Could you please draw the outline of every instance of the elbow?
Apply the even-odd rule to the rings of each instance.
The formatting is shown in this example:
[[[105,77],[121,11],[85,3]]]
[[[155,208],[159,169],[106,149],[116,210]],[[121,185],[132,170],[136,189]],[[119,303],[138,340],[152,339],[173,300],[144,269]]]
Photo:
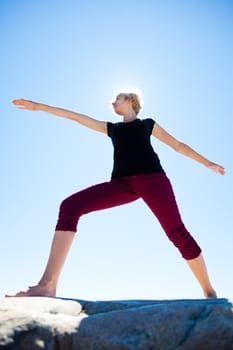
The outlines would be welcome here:
[[[184,151],[185,145],[183,142],[177,141],[177,142],[173,147],[174,150],[179,153],[182,153],[183,149]]]

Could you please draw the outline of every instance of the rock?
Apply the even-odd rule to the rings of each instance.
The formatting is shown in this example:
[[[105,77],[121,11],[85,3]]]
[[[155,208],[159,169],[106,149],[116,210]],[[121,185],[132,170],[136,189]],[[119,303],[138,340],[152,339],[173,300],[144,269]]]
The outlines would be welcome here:
[[[65,350],[72,349],[71,345],[72,339],[72,334],[76,334],[81,321],[86,315],[82,311],[82,306],[77,302],[70,300],[65,301],[54,298],[45,298],[37,297],[23,298],[5,298],[0,301],[0,349],[19,350],[37,350],[42,349],[51,350],[60,349]]]
[[[143,300],[99,301],[95,302],[80,300],[52,298],[7,298],[0,300],[0,349],[13,350],[37,350],[41,349],[52,350],[147,350],[233,350],[233,305],[231,300],[223,299],[179,300]]]

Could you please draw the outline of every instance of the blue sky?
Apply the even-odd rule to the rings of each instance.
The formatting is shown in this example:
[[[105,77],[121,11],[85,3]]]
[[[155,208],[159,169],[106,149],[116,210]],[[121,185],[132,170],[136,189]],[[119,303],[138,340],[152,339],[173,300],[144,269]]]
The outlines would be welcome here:
[[[10,103],[15,98],[25,98],[81,112],[102,120],[118,121],[110,107],[110,101],[117,92],[127,89],[139,89],[143,95],[144,107],[139,117],[152,117],[174,136],[188,144],[211,160],[225,166],[227,174],[223,177],[180,155],[154,139],[152,143],[173,185],[184,222],[202,247],[212,282],[220,297],[232,297],[233,283],[231,276],[233,261],[232,249],[233,239],[231,218],[233,214],[232,164],[233,96],[233,6],[231,1],[129,1],[76,1],[72,0],[10,1],[3,0],[0,5],[1,75],[2,88],[0,101],[1,115],[0,139],[1,153],[1,193],[0,210],[1,216],[0,295],[20,290],[38,282],[46,262],[61,200],[72,193],[90,185],[109,179],[112,167],[112,148],[110,140],[104,135],[96,133],[70,121],[42,113],[19,110]],[[159,299],[202,298],[202,291],[178,252],[168,240],[148,208],[140,200],[130,205],[87,215],[81,219],[78,233],[63,270],[58,289],[59,296],[93,300],[108,299]]]

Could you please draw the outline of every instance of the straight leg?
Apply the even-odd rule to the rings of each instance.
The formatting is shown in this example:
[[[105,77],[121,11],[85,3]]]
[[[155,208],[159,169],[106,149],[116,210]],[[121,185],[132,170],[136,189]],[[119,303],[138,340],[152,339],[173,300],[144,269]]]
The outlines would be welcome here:
[[[168,237],[179,250],[183,257],[187,262],[190,268],[200,284],[206,297],[216,297],[216,293],[211,285],[203,256],[202,256],[200,247],[185,227],[182,221],[170,181],[164,174],[154,174],[153,175],[145,176],[145,178],[138,187],[138,191],[145,202],[156,216]]]
[[[194,259],[187,260],[188,265],[199,282],[203,290],[204,296],[207,298],[216,298],[217,296],[215,291],[212,286],[210,281],[209,278],[205,262],[202,253],[196,258]]]

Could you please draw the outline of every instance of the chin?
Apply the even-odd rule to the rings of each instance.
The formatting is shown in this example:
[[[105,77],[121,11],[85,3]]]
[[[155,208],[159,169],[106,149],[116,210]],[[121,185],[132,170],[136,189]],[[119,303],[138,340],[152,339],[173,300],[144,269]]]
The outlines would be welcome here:
[[[122,116],[124,114],[122,112],[115,110],[115,112],[118,116]]]

